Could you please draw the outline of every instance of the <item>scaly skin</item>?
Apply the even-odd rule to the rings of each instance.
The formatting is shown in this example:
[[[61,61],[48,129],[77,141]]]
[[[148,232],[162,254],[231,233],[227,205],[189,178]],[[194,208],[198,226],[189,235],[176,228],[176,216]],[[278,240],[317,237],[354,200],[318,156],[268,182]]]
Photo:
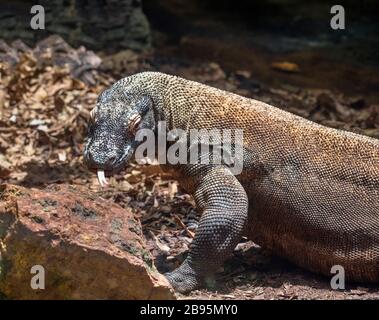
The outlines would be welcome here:
[[[325,127],[256,100],[246,98],[198,83],[160,73],[146,72],[121,79],[99,97],[95,119],[89,130],[89,139],[85,152],[85,159],[89,167],[107,170],[120,169],[126,165],[138,144],[129,126],[132,116],[137,113],[142,119],[137,128],[155,128],[158,121],[167,121],[168,129],[181,128],[188,133],[189,129],[242,129],[244,133],[243,146],[243,171],[236,176],[232,175],[227,165],[197,164],[175,166],[175,171],[180,185],[194,196],[202,217],[187,258],[179,268],[166,275],[175,289],[182,292],[190,291],[202,285],[205,278],[216,270],[232,252],[243,235],[283,257],[309,270],[330,276],[332,265],[343,265],[347,280],[370,282],[379,281],[379,141],[369,137]],[[165,165],[166,170],[171,170],[170,165]]]

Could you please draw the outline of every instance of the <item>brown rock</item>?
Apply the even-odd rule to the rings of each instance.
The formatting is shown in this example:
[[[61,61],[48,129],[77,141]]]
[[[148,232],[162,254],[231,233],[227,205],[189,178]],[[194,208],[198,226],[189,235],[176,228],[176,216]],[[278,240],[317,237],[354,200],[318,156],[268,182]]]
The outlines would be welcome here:
[[[0,295],[12,299],[174,299],[173,292],[165,278],[156,271],[150,253],[146,250],[140,223],[136,221],[131,212],[90,192],[86,188],[63,185],[53,185],[44,190],[31,189],[10,185],[2,185],[0,191]],[[31,273],[31,268],[35,265],[42,265],[45,270],[45,289],[31,289],[31,279],[36,275]]]

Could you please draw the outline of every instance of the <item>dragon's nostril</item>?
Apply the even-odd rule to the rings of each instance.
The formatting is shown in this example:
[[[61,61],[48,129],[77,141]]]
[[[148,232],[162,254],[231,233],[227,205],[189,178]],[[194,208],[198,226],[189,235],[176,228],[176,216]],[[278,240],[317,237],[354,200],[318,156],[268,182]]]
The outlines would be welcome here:
[[[87,148],[84,153],[84,159],[87,166],[94,168],[101,168],[107,170],[112,170],[116,167],[120,157],[119,156],[116,152],[112,151],[106,152],[101,152],[95,148]]]

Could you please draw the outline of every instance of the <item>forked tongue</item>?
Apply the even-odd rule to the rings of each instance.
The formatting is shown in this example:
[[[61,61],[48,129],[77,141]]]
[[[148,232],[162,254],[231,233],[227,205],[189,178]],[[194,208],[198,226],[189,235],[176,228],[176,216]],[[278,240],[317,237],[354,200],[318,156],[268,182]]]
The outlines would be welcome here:
[[[106,180],[104,170],[97,170],[97,175],[99,183],[99,184],[103,187],[107,185],[108,185],[108,181]]]

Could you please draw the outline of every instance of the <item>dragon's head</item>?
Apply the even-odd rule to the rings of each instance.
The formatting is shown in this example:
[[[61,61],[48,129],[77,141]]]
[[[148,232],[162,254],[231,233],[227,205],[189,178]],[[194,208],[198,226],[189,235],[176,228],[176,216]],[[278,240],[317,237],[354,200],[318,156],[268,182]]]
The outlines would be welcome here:
[[[129,161],[133,155],[136,148],[140,142],[135,139],[136,132],[140,129],[154,129],[154,115],[152,107],[153,103],[151,99],[145,95],[138,95],[131,93],[124,86],[121,90],[117,83],[110,88],[102,92],[98,99],[96,106],[91,112],[91,119],[88,129],[88,139],[84,151],[84,161],[89,168],[97,171],[100,184],[102,185],[107,183],[105,177],[104,172],[115,172],[121,170]]]

